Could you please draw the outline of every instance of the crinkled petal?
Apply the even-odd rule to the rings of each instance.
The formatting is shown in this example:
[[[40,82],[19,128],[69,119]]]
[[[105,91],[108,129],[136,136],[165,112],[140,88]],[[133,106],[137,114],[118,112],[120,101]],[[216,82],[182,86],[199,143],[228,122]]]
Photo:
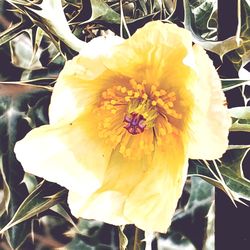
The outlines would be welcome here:
[[[91,196],[78,192],[74,192],[70,190],[68,196],[68,203],[72,214],[77,218],[81,217],[87,219],[93,219],[105,222],[114,225],[123,225],[132,223],[125,219],[123,214],[123,210],[125,199],[126,201],[126,196],[121,193],[112,190],[108,190],[104,192],[97,193],[89,198]]]
[[[75,57],[71,60],[66,62],[64,69],[61,72],[54,88],[49,109],[49,114],[50,124],[54,124],[60,122],[70,122],[72,121],[83,112],[95,101],[96,95],[102,86],[102,82],[93,83],[94,79],[98,78],[106,69],[101,60],[101,57],[106,54],[112,54],[113,48],[118,44],[122,43],[123,39],[116,36],[107,36],[106,38],[102,37],[98,37],[85,45],[79,55]]]
[[[153,22],[150,22],[142,28],[137,30],[133,36],[114,49],[114,53],[111,58],[106,56],[104,59],[104,64],[111,70],[127,76],[134,79],[139,82],[145,81],[152,84],[160,84],[164,87],[170,88],[172,87],[185,86],[191,81],[193,76],[195,75],[192,69],[183,63],[183,60],[192,48],[192,39],[191,35],[188,31],[173,24],[165,24],[160,21]]]
[[[25,136],[27,137],[16,143],[15,150],[17,159],[21,162],[23,167],[26,172],[42,177],[49,181],[57,183],[71,190],[76,191],[80,190],[84,194],[93,192],[100,187],[103,179],[104,173],[109,161],[111,150],[103,145],[102,143],[96,135],[95,126],[89,121],[89,117],[85,117],[81,120],[78,120],[69,125],[57,126],[47,125],[34,129]]]
[[[221,87],[221,82],[212,62],[203,49],[196,44],[193,48],[194,52],[194,56],[198,77],[199,78],[196,85],[192,89],[196,105],[193,110],[193,118],[190,124],[190,140],[189,157],[195,159],[203,159],[210,160],[220,158],[227,148],[228,144],[228,134],[231,124],[231,120],[224,100],[226,100]]]
[[[159,150],[156,150],[151,168],[147,171],[142,179],[130,194],[126,202],[124,209],[125,217],[134,223],[137,227],[147,231],[155,231],[165,233],[167,230],[170,224],[176,208],[178,200],[181,195],[184,183],[185,183],[187,172],[187,157],[184,152],[185,151],[182,143],[178,139],[172,140],[171,144],[166,145],[166,147],[163,151]]]
[[[145,159],[144,161],[138,160],[130,160],[123,157],[117,150],[112,153],[109,165],[106,172],[102,187],[99,188],[89,199],[85,199],[80,192],[76,193],[69,192],[68,203],[70,207],[72,212],[76,217],[80,217],[99,220],[112,224],[116,225],[129,224],[134,222],[128,220],[124,215],[124,205],[130,193],[136,186],[140,181],[148,167],[148,161]]]

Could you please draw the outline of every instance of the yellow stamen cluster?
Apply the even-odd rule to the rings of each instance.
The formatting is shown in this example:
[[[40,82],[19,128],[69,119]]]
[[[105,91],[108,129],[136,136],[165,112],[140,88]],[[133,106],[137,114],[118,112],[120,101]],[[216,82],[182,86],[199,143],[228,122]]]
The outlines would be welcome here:
[[[154,150],[155,143],[160,145],[167,135],[179,132],[175,125],[177,120],[181,120],[182,116],[176,109],[177,97],[175,91],[167,91],[156,86],[145,82],[138,83],[133,79],[126,84],[120,85],[115,85],[101,93],[100,101],[97,106],[98,126],[98,133],[100,137],[104,138],[107,143],[112,144],[113,148],[119,147],[119,151],[126,157],[133,159],[135,155],[140,156],[147,154],[151,154]],[[129,122],[126,116],[131,116],[131,114],[137,114],[143,117],[143,123],[146,128],[140,131],[142,132],[135,135],[128,132],[125,128],[125,122]]]

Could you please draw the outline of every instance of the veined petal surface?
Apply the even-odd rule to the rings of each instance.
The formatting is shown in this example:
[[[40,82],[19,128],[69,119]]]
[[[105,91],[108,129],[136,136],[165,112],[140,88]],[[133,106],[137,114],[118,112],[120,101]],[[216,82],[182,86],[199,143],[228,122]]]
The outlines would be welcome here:
[[[175,140],[173,139],[168,142],[168,147],[162,150],[157,149],[153,156],[151,168],[146,171],[142,179],[130,194],[126,202],[124,210],[125,216],[137,226],[137,227],[142,228],[146,231],[155,231],[165,233],[170,224],[184,185],[187,173],[187,157],[185,153],[185,147],[179,139]]]

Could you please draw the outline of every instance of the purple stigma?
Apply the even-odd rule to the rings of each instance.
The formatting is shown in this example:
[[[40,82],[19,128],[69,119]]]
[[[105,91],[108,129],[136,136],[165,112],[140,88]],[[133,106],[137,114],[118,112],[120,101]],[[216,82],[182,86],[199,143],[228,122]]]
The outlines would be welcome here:
[[[145,118],[140,114],[139,114],[132,112],[134,113],[129,114],[125,116],[124,121],[124,122],[128,123],[123,127],[131,134],[134,135],[139,134],[143,132],[145,127],[146,127],[145,122],[144,124]]]

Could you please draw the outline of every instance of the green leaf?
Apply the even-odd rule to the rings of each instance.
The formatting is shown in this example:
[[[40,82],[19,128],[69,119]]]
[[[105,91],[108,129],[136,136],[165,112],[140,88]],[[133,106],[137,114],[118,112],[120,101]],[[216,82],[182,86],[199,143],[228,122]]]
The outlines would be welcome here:
[[[246,106],[242,107],[237,107],[231,108],[230,107],[229,112],[232,118],[233,117],[239,119],[246,119],[250,120],[250,108],[249,106]],[[250,124],[250,121],[249,122]]]
[[[206,182],[205,182],[200,178],[196,177],[192,177],[191,189],[190,196],[186,209],[192,209],[197,206],[202,202],[204,202],[206,209],[207,213],[210,206],[213,199],[214,192],[212,186]],[[207,199],[210,198],[210,202],[208,204]]]
[[[193,38],[195,43],[199,44],[205,49],[213,52],[217,54],[222,58],[225,54],[237,48],[241,45],[241,41],[237,35],[233,36],[223,41],[218,41],[217,36],[217,5],[216,1],[210,0],[209,1],[203,0],[184,0],[184,22],[185,28],[191,31]]]
[[[68,232],[64,233],[69,237],[72,237],[72,241],[68,244],[60,249],[61,250],[94,249],[101,250],[105,249],[106,250],[119,249],[118,235],[118,231],[116,226],[112,226],[108,224],[101,222],[93,220],[85,220],[80,218],[76,229],[75,227],[71,228]]]
[[[37,53],[38,49],[39,48],[41,43],[44,36],[44,32],[41,28],[37,27],[36,28],[31,31],[33,31],[32,36],[33,52],[33,58],[35,58],[35,54]]]
[[[13,150],[16,141],[21,139],[31,128],[30,123],[31,119],[28,115],[29,110],[33,108],[33,107],[40,98],[51,93],[46,88],[22,84],[0,83],[0,138],[1,136],[0,145],[0,153],[2,166],[1,171],[9,188],[10,198],[5,200],[6,204],[4,205],[9,207],[0,218],[0,224],[1,228],[8,223],[14,215],[20,205],[28,194],[27,188],[23,182],[22,184],[24,172],[20,164],[16,159]],[[26,239],[30,232],[31,226],[30,222],[25,222],[15,226],[5,232],[5,236],[10,246],[15,249],[19,247],[22,242]]]
[[[1,229],[0,234],[4,232],[9,229],[15,225],[27,220],[40,213],[47,210],[56,204],[59,203],[64,200],[67,193],[67,189],[62,189],[58,191],[58,186],[54,184],[49,184],[44,181],[42,182],[41,182],[33,192],[29,194],[27,198],[21,204],[9,223]],[[50,191],[55,191],[56,192],[52,192]]]
[[[30,192],[34,191],[38,184],[38,182],[35,176],[31,174],[27,173],[25,173],[23,179],[22,183],[24,183],[25,184],[27,188],[29,193],[32,193]]]
[[[203,250],[209,250],[214,249],[215,243],[215,203],[213,202],[209,209],[207,216],[207,220],[206,235],[205,240],[203,244]]]
[[[25,16],[30,19],[32,23],[36,24],[38,26],[49,36],[51,40],[57,48],[66,59],[66,55],[62,49],[61,41],[68,46],[67,49],[71,49],[75,51],[79,52],[85,43],[79,39],[75,36],[73,34],[69,27],[67,20],[64,13],[62,4],[60,0],[51,0],[41,1],[34,3],[29,2],[26,4],[22,4],[17,1],[7,0],[10,4]]]
[[[206,40],[212,39],[216,36],[217,22],[217,5],[215,1],[211,0],[191,0],[187,1],[185,0],[185,22],[188,27],[191,28],[196,35]]]
[[[250,200],[250,182],[249,180],[245,178],[243,171],[242,164],[246,156],[250,149],[250,147],[243,149],[228,150],[223,156],[221,161],[221,165],[219,167],[221,173],[227,186],[241,198],[245,199]]]
[[[245,86],[250,85],[250,82],[248,81],[237,79],[221,79],[223,91],[225,92],[241,86]]]
[[[34,25],[29,19],[25,18],[27,19],[22,19],[19,23],[15,24],[0,34],[0,46],[10,41],[21,34],[22,33],[27,29],[31,28]]]
[[[86,22],[90,22],[97,19],[100,20],[105,21],[109,23],[118,24],[120,23],[120,14],[117,13],[102,0],[90,0],[92,13],[91,16]]]
[[[250,43],[250,21],[249,17],[250,9],[250,2],[247,0],[241,0],[239,8],[240,12],[238,18],[240,20],[239,25],[241,25],[239,35],[241,39],[242,42],[240,46],[233,51],[232,51],[226,55],[231,61],[237,70],[240,71],[249,61],[250,63],[250,53],[249,49]]]
[[[233,123],[230,129],[230,131],[235,131],[250,132],[250,107],[246,106],[242,107],[236,107],[229,109],[229,112],[231,116],[233,119]]]
[[[249,119],[248,121],[246,120],[237,120],[237,121],[233,123],[230,129],[230,131],[234,131],[237,132],[235,131],[239,132],[237,131],[246,132],[250,132],[250,128]]]
[[[182,242],[183,238],[175,234],[171,237],[172,241],[183,245],[183,248],[191,243],[187,240],[190,240],[194,246],[198,249],[202,249],[206,234],[207,216],[210,207],[214,199],[214,191],[213,186],[205,181],[198,177],[191,177],[191,187],[190,196],[187,204],[184,209],[177,210],[175,215],[173,218],[170,230],[170,236],[173,231],[180,233],[185,236],[186,240]]]
[[[126,250],[128,244],[128,240],[124,232],[124,226],[119,226],[119,249],[122,250]]]
[[[231,37],[226,39],[222,41],[214,41],[210,42],[204,41],[197,42],[205,49],[211,51],[215,53],[220,56],[221,60],[223,56],[229,52],[234,50],[243,44],[241,40],[238,40],[237,36],[233,36]]]
[[[41,53],[41,52],[34,55],[32,46],[32,42],[30,38],[26,35],[30,33],[25,31],[26,34],[22,34],[20,35],[16,38],[10,41],[11,61],[16,67],[25,69],[34,70],[32,69],[42,68],[42,66],[39,60]]]
[[[6,179],[6,177],[3,169],[2,160],[1,158],[0,165],[0,169],[1,179],[3,187],[3,192],[2,190],[3,197],[1,197],[0,208],[0,216],[2,216],[8,208],[8,207],[10,200],[10,189]]]
[[[243,147],[229,149],[218,162],[209,162],[205,163],[200,161],[191,161],[189,169],[189,175],[194,176],[199,176],[208,182],[217,187],[221,189],[228,194],[231,198],[239,201],[239,198],[243,198],[250,201],[250,180],[246,179],[243,172],[243,168],[242,164],[246,156],[250,149],[250,145]]]
[[[212,164],[211,164],[197,160],[191,160],[189,163],[188,176],[196,176],[201,177],[206,181],[214,186],[219,188],[225,191],[223,188],[222,184],[218,180],[217,178],[219,178],[217,173]],[[208,166],[209,164],[209,168]]]
[[[58,203],[60,204],[56,204],[56,205],[51,207],[50,210],[51,210],[55,212],[59,215],[61,216],[68,222],[78,230],[77,226],[73,220],[72,218],[72,214],[71,216],[68,211],[66,211],[62,204]]]

